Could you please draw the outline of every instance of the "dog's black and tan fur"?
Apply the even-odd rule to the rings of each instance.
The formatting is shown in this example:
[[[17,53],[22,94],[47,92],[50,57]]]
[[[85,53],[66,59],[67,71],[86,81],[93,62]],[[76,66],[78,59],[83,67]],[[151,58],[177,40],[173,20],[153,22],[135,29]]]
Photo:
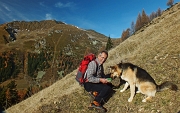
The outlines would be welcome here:
[[[128,87],[129,85],[130,87],[131,95],[129,99],[128,98],[128,102],[130,102],[132,101],[135,94],[135,88],[136,86],[138,90],[137,93],[141,93],[147,96],[147,98],[143,99],[142,102],[147,102],[145,101],[151,100],[152,97],[156,95],[154,94],[159,91],[161,91],[165,89],[170,89],[176,91],[178,89],[177,85],[176,85],[171,82],[165,81],[167,82],[162,83],[161,85],[157,85],[155,81],[146,70],[143,69],[137,66],[132,64],[133,63],[120,63],[114,66],[110,66],[110,70],[111,76],[112,78],[117,77],[122,77],[120,78],[126,81],[124,88],[121,90],[119,91],[121,92],[125,91]]]

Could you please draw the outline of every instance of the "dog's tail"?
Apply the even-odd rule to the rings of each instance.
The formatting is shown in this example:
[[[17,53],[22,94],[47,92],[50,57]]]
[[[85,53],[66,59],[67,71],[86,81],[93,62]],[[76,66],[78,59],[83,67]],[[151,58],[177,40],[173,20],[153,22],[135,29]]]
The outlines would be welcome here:
[[[178,90],[178,86],[177,85],[172,83],[172,82],[167,81],[159,85],[157,85],[157,90],[158,92],[161,91],[168,89],[170,89],[174,91],[177,91]]]

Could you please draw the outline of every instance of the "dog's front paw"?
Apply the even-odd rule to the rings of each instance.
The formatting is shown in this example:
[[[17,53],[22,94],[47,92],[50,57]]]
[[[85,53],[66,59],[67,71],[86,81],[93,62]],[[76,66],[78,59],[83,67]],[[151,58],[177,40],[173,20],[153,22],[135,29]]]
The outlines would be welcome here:
[[[126,90],[120,90],[120,92],[124,92]]]
[[[146,102],[146,99],[143,99],[142,102]]]
[[[139,90],[135,92],[137,93],[142,93],[139,91]]]
[[[132,100],[134,99],[130,98],[129,97],[128,102],[132,102]]]

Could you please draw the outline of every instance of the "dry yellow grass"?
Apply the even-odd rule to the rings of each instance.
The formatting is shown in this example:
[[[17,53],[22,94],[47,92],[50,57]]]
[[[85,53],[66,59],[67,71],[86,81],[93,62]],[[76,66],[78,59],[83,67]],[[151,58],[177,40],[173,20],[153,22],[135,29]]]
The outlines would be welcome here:
[[[104,66],[106,71],[109,65],[113,65],[120,62],[121,60],[130,62],[135,64],[147,70],[154,79],[159,84],[167,80],[172,81],[180,87],[180,9],[180,2],[174,6],[166,11],[159,17],[155,19],[148,25],[140,30],[134,35],[129,38],[118,46],[109,51],[109,57],[107,61]],[[49,87],[43,90],[18,104],[13,106],[6,110],[7,113],[60,113],[58,112],[67,113],[92,113],[97,112],[88,110],[87,107],[89,104],[89,97],[85,91],[79,85],[75,80],[76,70],[62,79],[58,81]],[[120,93],[118,88],[117,91],[104,106],[108,109],[108,113],[178,113],[180,110],[180,91],[175,92],[168,90],[158,92],[151,102],[143,103],[141,101],[144,95],[140,94],[136,94],[134,98],[133,102],[129,103],[127,100],[131,92],[128,90],[122,93]],[[108,73],[108,71],[105,72]],[[122,86],[119,87],[122,88]]]

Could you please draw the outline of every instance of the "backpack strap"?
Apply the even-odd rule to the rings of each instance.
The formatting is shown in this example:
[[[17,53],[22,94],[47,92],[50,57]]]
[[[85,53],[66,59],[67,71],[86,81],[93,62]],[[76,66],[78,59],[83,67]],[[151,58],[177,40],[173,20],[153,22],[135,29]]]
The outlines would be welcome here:
[[[92,60],[95,61],[96,65],[96,75],[98,70],[99,65],[98,67],[98,62],[96,60]],[[87,75],[87,69],[84,75],[84,79],[86,79]],[[84,82],[89,82],[87,80]]]

